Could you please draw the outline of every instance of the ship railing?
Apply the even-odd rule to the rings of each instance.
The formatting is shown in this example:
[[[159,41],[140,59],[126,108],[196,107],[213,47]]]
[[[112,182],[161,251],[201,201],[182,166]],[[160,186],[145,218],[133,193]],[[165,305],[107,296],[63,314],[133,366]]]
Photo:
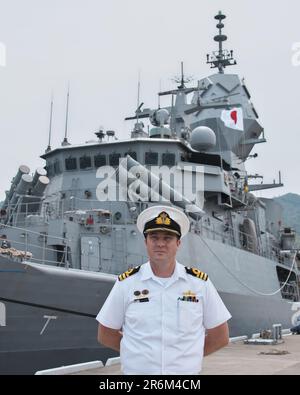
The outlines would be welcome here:
[[[266,241],[262,247],[260,238],[255,239],[250,235],[238,229],[235,229],[228,224],[228,225],[223,224],[224,230],[220,231],[216,230],[214,222],[211,220],[211,226],[206,226],[202,220],[192,224],[192,229],[196,232],[205,233],[207,237],[217,240],[235,247],[255,253],[258,255],[266,257],[270,259],[277,259],[279,250],[275,252],[275,247]],[[137,213],[141,211],[150,203],[148,202],[137,202],[132,204],[135,205]],[[135,219],[124,216],[122,224],[123,226],[135,224]],[[112,214],[109,221],[106,225],[114,226],[113,211],[114,213],[113,207],[109,205],[109,210]],[[75,204],[72,211],[81,210],[88,212],[92,210],[85,208],[78,208]],[[90,231],[94,229],[95,224],[89,226]],[[85,199],[75,198],[79,201],[83,201]]]
[[[279,255],[280,249],[273,245],[267,241],[264,244],[264,249],[262,247],[258,237],[256,241],[256,239],[247,233],[240,230],[235,229],[229,225],[224,226],[225,230],[215,230],[215,224],[212,222],[210,226],[206,225],[201,221],[192,228],[195,234],[199,233],[206,236],[210,239],[220,241],[224,243],[240,249],[248,251],[267,258],[272,259],[279,260]]]
[[[222,241],[224,243],[229,244],[232,246],[238,247],[244,249],[246,245],[250,246],[254,245],[254,238],[250,235],[246,233],[239,230],[238,231],[230,226],[226,226],[226,230],[220,231],[216,230],[214,224],[207,226],[200,222],[196,227],[195,225],[194,230],[196,234],[199,230],[201,234],[205,232],[208,237],[210,236],[214,240]],[[239,242],[237,244],[234,234],[236,231],[238,236]],[[244,244],[240,242],[243,238],[245,241],[245,245]]]
[[[32,251],[40,251],[39,255],[38,253],[39,258],[35,258],[33,254],[30,259],[32,261],[36,261],[40,263],[53,263],[57,264],[62,262],[47,259],[47,253],[52,254],[60,252],[60,250],[56,248],[57,245],[68,246],[68,239],[53,235],[50,235],[45,232],[39,232],[31,230],[6,224],[0,224],[0,229],[2,234],[7,232],[6,239],[10,244],[11,248],[25,253],[25,256],[32,254]],[[51,238],[53,241],[53,247],[47,246],[47,238]],[[30,242],[30,239],[34,239],[42,243],[42,245],[35,244],[34,242]],[[24,239],[21,241],[17,239]]]
[[[280,281],[280,287],[283,287],[281,291],[283,298],[288,299],[294,301],[298,301],[300,297],[298,289],[296,282],[290,282],[286,283],[282,281],[281,283]]]
[[[89,198],[83,198],[72,196],[64,199],[56,197],[56,199],[52,201],[41,200],[40,202],[24,202],[13,204],[9,203],[6,209],[1,212],[0,223],[12,225],[14,226],[25,227],[32,223],[35,224],[34,221],[38,221],[42,224],[47,224],[50,220],[66,218],[66,216],[77,215],[76,213],[81,211],[87,213],[106,211],[111,213],[110,217],[99,221],[112,224],[116,223],[113,214],[120,210],[122,213],[122,221],[118,221],[117,223],[122,223],[125,225],[135,223],[138,214],[149,205],[149,202],[123,202],[106,201],[102,202],[98,200]],[[120,207],[120,203],[124,203],[121,209]],[[82,222],[78,217],[77,222]]]
[[[212,238],[213,240],[217,240],[243,250],[245,250],[270,259],[279,261],[280,257],[279,253],[280,249],[275,246],[267,239],[262,242],[260,237],[255,238],[249,234],[242,231],[242,230],[234,228],[228,224],[222,224],[223,230],[217,230],[214,222],[212,219],[210,227],[203,224],[203,219],[195,223],[194,221],[192,228],[196,232],[205,233],[208,238]],[[133,225],[136,221],[136,217],[128,215],[126,208],[123,212],[124,216],[122,220],[122,225]],[[74,196],[72,210],[78,210],[89,211],[89,208],[83,208],[79,206],[79,203],[87,203],[86,199],[76,198]],[[151,202],[132,202],[132,205],[136,207],[136,212],[137,214],[147,207]],[[111,205],[108,206],[112,214],[110,218],[110,225],[114,226],[113,209],[112,202],[107,202]],[[89,202],[93,208],[95,202],[100,203],[96,200],[92,201],[89,198]],[[89,226],[92,231],[94,226]]]
[[[42,218],[44,216],[41,209],[43,201],[41,197],[36,197],[37,200],[33,202],[27,202],[23,200],[26,198],[35,198],[34,196],[28,195],[19,195],[17,199],[16,203],[9,203],[5,209],[1,209],[0,223],[16,225],[23,221],[27,217],[31,215],[38,215]]]
[[[83,255],[84,254],[77,254],[66,248],[62,251],[57,249],[53,246],[52,248],[43,246],[43,247],[33,243],[27,243],[27,247],[24,248],[24,243],[15,241],[13,243],[17,249],[25,249],[29,253],[35,249],[37,251],[42,248],[42,254],[35,257],[35,255],[31,256],[30,259],[31,262],[46,264],[63,267],[68,269],[74,267],[72,263],[79,258],[79,262]],[[147,257],[141,254],[130,252],[130,257],[137,257],[138,264],[143,264],[147,259]],[[103,264],[101,260],[101,254],[86,254],[95,260],[99,261],[98,271],[101,271]],[[46,259],[47,252],[55,254],[60,253],[61,255],[61,260],[56,260]],[[106,251],[110,251],[113,253],[123,253],[123,250],[117,250],[114,248],[105,247]],[[108,267],[111,267],[114,260],[114,257],[110,258],[105,258]],[[81,245],[85,245],[88,249],[89,247],[88,241],[87,243],[81,243]],[[124,255],[124,261],[126,261],[127,256]],[[129,263],[128,268],[133,265]]]
[[[19,196],[17,202],[13,204],[9,203],[7,207],[1,210],[0,223],[13,225],[14,226],[26,226],[28,222],[32,218],[37,217],[41,222],[48,223],[50,219],[59,219],[64,217],[66,211],[73,209],[73,199],[61,199],[57,197],[52,201],[46,201],[41,198],[39,201],[31,202],[24,202],[24,198],[29,198],[32,196],[28,195],[29,196]],[[94,202],[100,203],[98,201],[94,201],[89,203],[90,207],[86,210],[91,210]],[[78,207],[77,210],[82,210],[82,207]],[[86,199],[82,199],[85,203],[87,203]]]
[[[12,234],[7,237],[6,241],[10,243],[12,248],[23,252],[25,257],[32,254],[29,260],[33,262],[58,266],[67,268],[74,267],[73,262],[82,262],[83,252],[75,253],[70,247],[72,242],[67,238],[63,238],[56,236],[47,234],[46,232],[38,232],[15,226],[0,224],[1,234],[9,233],[10,228],[13,232],[13,236]],[[123,253],[126,251],[105,246],[105,250],[111,253],[111,258],[103,258],[101,255],[101,249],[99,249],[99,254],[93,252],[89,253],[89,242],[81,240],[81,246],[88,252],[86,256],[99,262],[98,271],[101,271],[104,260],[109,269],[115,260],[114,255],[116,253]],[[130,251],[130,257],[136,257],[135,263],[140,264],[145,262],[146,258],[143,254],[131,252]],[[126,253],[122,263],[126,262],[129,255],[128,253]],[[51,246],[47,246],[47,240],[51,238]],[[60,259],[55,259],[55,257],[60,256]],[[33,238],[36,242],[31,241]],[[18,240],[19,237],[23,240]],[[39,241],[41,245],[37,244]]]
[[[30,221],[35,219],[46,224],[51,220],[56,219],[61,219],[71,215],[77,216],[77,212],[93,213],[98,212],[108,212],[112,213],[118,211],[115,206],[115,203],[121,203],[109,201],[102,202],[98,200],[88,199],[83,199],[72,195],[70,198],[62,199],[57,199],[52,201],[30,202],[24,203],[24,202],[13,204],[10,203],[5,210],[1,210],[0,223],[22,227],[26,227]],[[135,212],[129,210],[126,204],[122,207],[122,220],[124,224],[135,223],[137,215],[143,208],[147,207],[147,203],[141,202],[132,203],[136,208]],[[103,222],[109,222],[113,224],[114,220],[111,214],[110,218],[103,219]]]
[[[90,207],[84,208],[77,206],[76,201],[82,201],[87,205],[87,200],[74,197],[73,202],[72,210],[64,211],[66,207],[70,208],[68,204],[63,204],[62,201],[54,201],[54,206],[49,203],[44,203],[42,210],[35,212],[27,208],[32,204],[36,205],[39,203],[23,203],[27,209],[19,214],[18,226],[22,225],[20,222],[21,214],[24,219],[24,229],[13,226],[10,227],[17,229],[21,229],[25,235],[25,250],[27,250],[28,238],[28,233],[37,234],[42,238],[42,232],[36,232],[26,229],[26,227],[31,219],[31,214],[34,218],[36,216],[35,220],[39,220],[39,223],[34,223],[31,225],[46,225],[50,219],[57,218],[63,218],[72,215],[81,210],[87,213],[99,211],[105,211],[110,212],[110,216],[93,224],[86,224],[79,218],[77,222],[81,221],[81,224],[86,226],[92,231],[94,225],[101,224],[108,226],[114,226],[113,209],[112,202],[107,202],[108,211],[101,208],[96,209],[94,204],[96,201],[99,205],[99,200],[92,201],[88,201]],[[217,230],[213,220],[210,226],[206,226],[202,221],[194,223],[193,228],[195,232],[205,233],[207,237],[244,250],[250,251],[267,258],[279,260],[280,258],[279,249],[272,245],[265,239],[263,248],[258,237],[257,244],[257,250],[254,252],[253,250],[255,243],[254,237],[238,229],[235,229],[229,225],[222,224],[224,230]],[[127,206],[123,213],[125,214],[122,220],[122,226],[131,225],[135,223],[137,213],[147,206],[148,202],[135,202],[136,212],[133,216],[128,213]],[[47,237],[60,240],[57,244],[68,245],[68,239],[59,237],[47,235]],[[54,251],[54,249],[43,246],[42,262],[46,262],[45,256],[48,250]],[[63,259],[68,260],[66,255],[70,254],[71,260],[74,253],[69,249],[68,253],[63,255]],[[39,248],[38,244],[33,247]],[[7,228],[11,225],[6,224]]]

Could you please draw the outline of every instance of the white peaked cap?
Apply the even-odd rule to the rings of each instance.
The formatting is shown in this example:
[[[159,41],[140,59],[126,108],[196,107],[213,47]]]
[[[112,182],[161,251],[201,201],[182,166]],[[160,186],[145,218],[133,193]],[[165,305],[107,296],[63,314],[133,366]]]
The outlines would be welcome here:
[[[161,212],[166,212],[172,220],[176,222],[180,227],[181,233],[181,237],[184,237],[188,233],[190,226],[190,222],[188,218],[185,213],[178,209],[174,207],[166,206],[151,206],[140,213],[137,219],[137,224],[138,230],[142,233],[144,233],[144,229],[146,224],[150,221],[155,219]],[[168,229],[160,229],[163,230],[168,231]]]

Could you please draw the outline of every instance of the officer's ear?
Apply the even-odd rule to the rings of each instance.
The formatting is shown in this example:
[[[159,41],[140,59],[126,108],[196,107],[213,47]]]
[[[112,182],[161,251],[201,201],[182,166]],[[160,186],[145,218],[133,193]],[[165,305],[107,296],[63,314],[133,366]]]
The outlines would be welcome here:
[[[179,247],[181,243],[181,239],[179,237],[177,240],[177,247]]]

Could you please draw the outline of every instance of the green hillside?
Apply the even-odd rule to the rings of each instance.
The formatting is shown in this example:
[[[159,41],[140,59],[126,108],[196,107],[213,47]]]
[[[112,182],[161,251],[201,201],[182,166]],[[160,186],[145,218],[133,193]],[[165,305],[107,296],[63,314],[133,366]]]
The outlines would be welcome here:
[[[300,241],[300,195],[295,194],[291,193],[289,193],[273,199],[276,201],[283,207],[284,219],[285,226],[286,225],[288,225],[295,229],[298,235],[298,241]]]

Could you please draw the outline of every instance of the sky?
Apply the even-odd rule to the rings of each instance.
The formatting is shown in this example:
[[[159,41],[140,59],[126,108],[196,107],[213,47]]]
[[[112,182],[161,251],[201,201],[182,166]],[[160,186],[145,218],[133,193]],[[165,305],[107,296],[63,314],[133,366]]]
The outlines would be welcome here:
[[[267,143],[255,146],[252,152],[258,154],[257,158],[247,160],[246,167],[250,174],[262,174],[266,183],[273,182],[281,169],[284,188],[259,192],[258,196],[274,197],[290,192],[300,194],[299,170],[300,60],[300,2],[295,0],[273,2],[253,0],[249,1],[223,0],[151,0],[42,0],[0,0],[0,202],[5,196],[4,191],[10,188],[10,182],[21,163],[29,166],[32,172],[45,164],[39,156],[44,153],[48,143],[50,100],[52,93],[54,98],[51,148],[59,147],[64,136],[66,98],[67,88],[70,83],[69,124],[69,141],[73,144],[79,144],[96,138],[94,134],[101,126],[115,131],[118,138],[129,138],[132,124],[124,121],[125,116],[133,115],[137,105],[137,84],[139,72],[141,84],[140,95],[145,107],[157,108],[157,91],[175,88],[172,78],[180,73],[180,61],[184,62],[185,73],[193,77],[194,82],[213,73],[206,64],[206,54],[217,49],[213,37],[216,33],[216,21],[214,17],[221,9],[226,16],[224,33],[229,37],[224,48],[233,49],[238,65],[227,69],[225,73],[232,73],[244,78],[265,133]],[[163,98],[161,105],[169,105],[168,98]]]

